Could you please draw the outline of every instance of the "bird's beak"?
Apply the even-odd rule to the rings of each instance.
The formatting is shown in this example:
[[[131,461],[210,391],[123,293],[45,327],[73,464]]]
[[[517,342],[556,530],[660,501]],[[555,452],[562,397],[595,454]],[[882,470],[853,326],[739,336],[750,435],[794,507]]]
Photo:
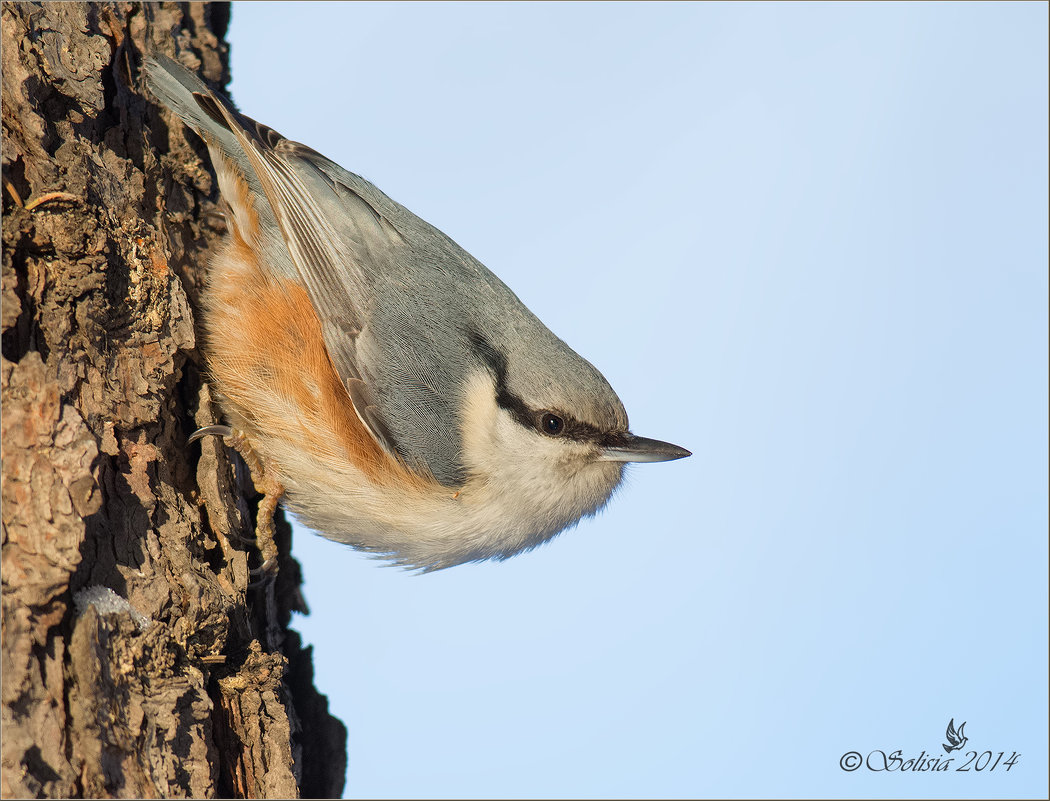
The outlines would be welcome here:
[[[674,460],[690,456],[691,452],[685,449],[666,442],[627,434],[624,440],[615,445],[604,447],[597,458],[601,461],[624,462],[660,462]]]

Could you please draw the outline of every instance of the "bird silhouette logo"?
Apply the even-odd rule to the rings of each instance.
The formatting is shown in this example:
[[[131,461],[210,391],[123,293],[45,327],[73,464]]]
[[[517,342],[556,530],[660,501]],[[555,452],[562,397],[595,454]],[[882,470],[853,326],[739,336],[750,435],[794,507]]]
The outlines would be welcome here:
[[[957,731],[954,725],[954,718],[952,718],[947,726],[946,735],[947,743],[942,744],[946,753],[950,753],[963,747],[968,739],[964,733],[965,722],[959,726]]]

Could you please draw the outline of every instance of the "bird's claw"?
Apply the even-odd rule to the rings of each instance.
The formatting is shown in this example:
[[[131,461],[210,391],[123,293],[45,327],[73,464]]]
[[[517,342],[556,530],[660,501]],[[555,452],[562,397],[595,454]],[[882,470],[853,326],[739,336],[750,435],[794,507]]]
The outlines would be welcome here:
[[[212,425],[200,428],[191,435],[188,441],[190,443],[209,435],[221,436],[226,445],[233,448],[240,455],[247,466],[254,488],[264,496],[258,506],[256,520],[255,544],[259,549],[263,559],[262,565],[253,572],[263,576],[262,582],[273,577],[278,571],[278,550],[275,540],[274,516],[279,502],[285,491],[283,485],[274,478],[257,452],[253,449],[244,433],[229,426],[221,425]]]
[[[220,436],[224,438],[232,437],[235,432],[230,426],[220,425],[210,425],[198,429],[187,439],[187,444],[191,444],[205,436],[214,435]]]

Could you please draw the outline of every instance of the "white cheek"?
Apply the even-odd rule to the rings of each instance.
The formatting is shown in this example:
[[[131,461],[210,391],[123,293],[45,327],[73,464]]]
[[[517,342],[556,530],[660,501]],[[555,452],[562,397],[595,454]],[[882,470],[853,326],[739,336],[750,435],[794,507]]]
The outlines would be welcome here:
[[[468,382],[463,405],[465,413],[462,425],[464,460],[470,476],[465,494],[474,495],[502,518],[503,526],[513,522],[546,534],[552,534],[603,506],[619,482],[622,474],[621,465],[593,460],[593,446],[566,439],[549,437],[523,426],[508,412],[497,405],[491,377],[482,373]]]
[[[461,427],[464,460],[469,473],[473,478],[490,481],[523,481],[530,483],[540,476],[550,474],[552,466],[565,458],[565,444],[527,429],[496,404],[493,382],[489,374],[477,374],[467,381],[462,407],[464,411]]]

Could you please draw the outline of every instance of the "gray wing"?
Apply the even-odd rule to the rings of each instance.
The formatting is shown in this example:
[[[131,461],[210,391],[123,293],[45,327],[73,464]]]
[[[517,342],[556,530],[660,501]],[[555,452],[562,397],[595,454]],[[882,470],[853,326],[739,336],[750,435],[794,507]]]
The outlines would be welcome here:
[[[472,259],[447,238],[363,180],[300,143],[282,139],[271,151],[284,169],[275,168],[278,177],[275,211],[279,219],[287,215],[290,225],[282,228],[301,279],[322,321],[324,338],[335,365],[363,419],[377,437],[415,468],[428,470],[441,482],[453,486],[465,479],[461,462],[457,403],[461,377],[470,355],[458,317],[447,313],[449,303],[461,303],[456,274],[473,268]],[[309,224],[296,225],[292,213],[309,213]]]

